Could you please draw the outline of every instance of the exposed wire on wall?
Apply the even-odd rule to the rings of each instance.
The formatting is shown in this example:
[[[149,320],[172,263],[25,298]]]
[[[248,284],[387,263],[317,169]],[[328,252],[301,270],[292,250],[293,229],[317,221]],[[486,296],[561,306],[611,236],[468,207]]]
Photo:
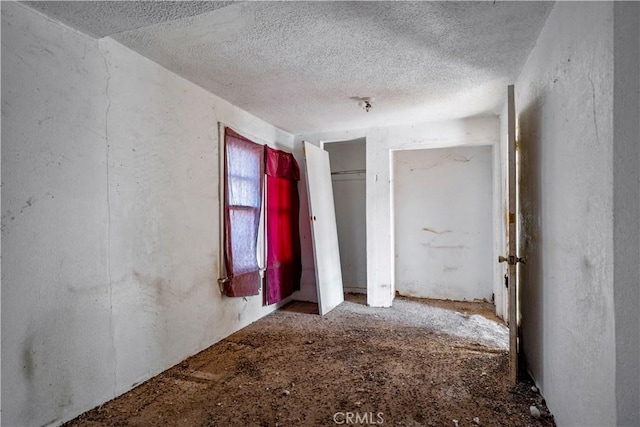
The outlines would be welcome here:
[[[367,113],[372,107],[372,98],[366,97],[360,99],[359,106],[365,110]]]
[[[350,99],[358,102],[358,106],[364,109],[367,113],[372,107],[372,106],[374,99],[371,97],[351,97]]]

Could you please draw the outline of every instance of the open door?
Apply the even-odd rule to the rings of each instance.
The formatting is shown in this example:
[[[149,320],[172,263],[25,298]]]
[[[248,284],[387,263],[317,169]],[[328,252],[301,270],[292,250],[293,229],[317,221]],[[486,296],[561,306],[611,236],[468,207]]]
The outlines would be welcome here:
[[[305,156],[307,185],[314,255],[318,302],[320,315],[324,315],[344,301],[343,287],[333,193],[329,160],[329,156],[326,151],[307,142],[303,142],[303,149]]]
[[[508,214],[506,219],[507,243],[507,256],[500,256],[498,262],[507,262],[507,277],[506,283],[508,287],[508,314],[509,336],[509,375],[511,384],[515,385],[517,381],[518,365],[518,310],[518,287],[520,286],[516,272],[516,267],[519,262],[525,261],[517,256],[516,237],[517,220],[516,187],[516,141],[515,102],[514,85],[508,85],[507,112],[508,131],[507,150],[507,182],[506,191]]]

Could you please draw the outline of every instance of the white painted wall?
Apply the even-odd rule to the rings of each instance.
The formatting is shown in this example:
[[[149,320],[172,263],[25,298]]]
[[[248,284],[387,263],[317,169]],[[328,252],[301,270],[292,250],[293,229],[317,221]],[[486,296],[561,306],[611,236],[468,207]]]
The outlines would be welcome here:
[[[110,399],[272,311],[275,307],[261,307],[262,296],[244,299],[222,297],[217,286],[219,249],[218,146],[218,120],[256,138],[291,151],[292,137],[177,76],[110,39],[93,40],[44,17],[18,3],[2,2],[2,330],[2,422],[8,426],[58,424]]]
[[[297,135],[295,139],[296,150],[304,139],[318,146],[323,142],[366,138],[368,148],[366,161],[367,227],[367,303],[372,306],[389,307],[392,303],[395,289],[393,282],[394,275],[392,255],[391,187],[390,180],[391,150],[437,148],[467,145],[492,145],[498,143],[498,118],[493,116],[444,122],[416,124],[409,126],[387,127]],[[303,243],[303,279],[301,295],[310,295],[315,285],[311,278],[313,265],[308,255],[304,255],[305,242],[310,234],[307,221],[306,228],[301,227]],[[302,202],[302,218],[308,215],[308,207]],[[494,286],[498,278],[493,278]],[[493,193],[498,197],[499,191]],[[495,253],[494,259],[499,255]]]
[[[613,167],[614,241],[614,264],[613,268],[614,284],[616,350],[616,404],[618,425],[640,426],[640,197],[640,2],[615,2],[614,7],[614,46]]]
[[[491,302],[493,290],[493,233],[492,146],[393,151],[392,178],[394,231],[395,239],[395,288],[402,295],[429,298],[460,300],[486,299]]]
[[[366,293],[366,172],[366,142],[363,138],[359,140],[324,144],[324,148],[329,154],[330,158],[338,235],[344,292]],[[363,171],[358,173],[338,174],[332,174],[336,172],[352,172],[355,171]]]
[[[613,2],[588,3],[558,2],[555,6],[515,86],[521,165],[520,207],[522,211],[520,234],[520,255],[527,257],[527,265],[519,267],[521,274],[523,346],[529,369],[542,391],[558,425],[602,426],[616,424],[616,349],[613,290],[614,273],[613,138]]]

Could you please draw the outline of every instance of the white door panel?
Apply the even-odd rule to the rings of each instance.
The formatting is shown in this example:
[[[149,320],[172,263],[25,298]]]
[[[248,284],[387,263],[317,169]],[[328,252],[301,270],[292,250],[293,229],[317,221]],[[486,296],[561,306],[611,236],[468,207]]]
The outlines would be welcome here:
[[[305,153],[308,196],[314,254],[318,302],[320,315],[324,315],[344,301],[344,297],[337,232],[333,192],[328,152],[305,141],[303,147]]]

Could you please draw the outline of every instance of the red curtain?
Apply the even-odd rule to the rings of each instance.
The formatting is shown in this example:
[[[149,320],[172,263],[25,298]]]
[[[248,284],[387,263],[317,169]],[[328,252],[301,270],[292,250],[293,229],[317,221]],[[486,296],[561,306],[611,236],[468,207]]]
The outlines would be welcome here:
[[[280,301],[300,289],[301,265],[301,252],[299,230],[299,204],[298,183],[300,176],[298,164],[291,153],[265,147],[266,171],[266,236],[267,246],[266,269],[266,289],[265,298],[267,304],[273,304]]]
[[[227,296],[236,297],[258,295],[261,285],[261,279],[257,257],[257,244],[262,196],[264,169],[264,146],[255,143],[239,135],[229,128],[225,128],[225,183],[224,206],[224,261],[226,272],[223,289]]]

